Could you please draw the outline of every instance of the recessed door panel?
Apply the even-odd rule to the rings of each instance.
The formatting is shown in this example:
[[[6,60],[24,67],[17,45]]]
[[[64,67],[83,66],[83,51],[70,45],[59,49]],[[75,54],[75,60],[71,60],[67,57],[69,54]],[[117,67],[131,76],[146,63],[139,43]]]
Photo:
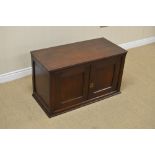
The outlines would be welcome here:
[[[103,66],[96,69],[95,74],[94,81],[95,79],[95,86],[94,84],[96,91],[99,91],[105,88],[108,88],[112,86],[113,79],[115,67],[115,65],[106,65],[108,66]]]
[[[120,58],[118,57],[112,57],[114,58],[105,59],[107,60],[102,60],[98,62],[93,63],[91,67],[90,79],[89,90],[89,97],[91,98],[100,96],[105,95],[112,92],[112,91],[116,90],[116,86],[117,86],[119,72],[120,64]]]
[[[58,109],[67,108],[71,106],[73,106],[87,99],[88,91],[88,87],[89,75],[90,67],[88,66],[77,66],[79,67],[75,67],[68,69],[66,69],[62,71],[55,73],[55,78],[56,84],[55,91],[56,89],[55,98],[55,107],[56,111]]]

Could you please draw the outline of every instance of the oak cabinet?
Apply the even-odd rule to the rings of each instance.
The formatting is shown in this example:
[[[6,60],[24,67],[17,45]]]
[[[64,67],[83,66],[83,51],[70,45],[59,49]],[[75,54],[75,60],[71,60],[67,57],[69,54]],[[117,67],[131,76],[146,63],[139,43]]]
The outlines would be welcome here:
[[[44,49],[33,51],[31,52],[32,62],[32,70],[33,92],[33,96],[39,104],[49,117],[80,107],[101,99],[120,93],[120,89],[123,71],[124,66],[125,58],[127,51],[121,48],[107,40],[103,38],[98,38],[100,39],[95,39],[81,42]]]

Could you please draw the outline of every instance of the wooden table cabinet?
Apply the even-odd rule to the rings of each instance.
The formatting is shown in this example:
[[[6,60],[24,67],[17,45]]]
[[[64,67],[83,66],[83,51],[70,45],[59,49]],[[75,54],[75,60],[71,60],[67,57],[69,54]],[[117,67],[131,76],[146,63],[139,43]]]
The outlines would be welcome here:
[[[33,91],[33,96],[39,104],[49,117],[54,116],[73,109],[89,104],[101,99],[120,93],[120,89],[123,71],[124,66],[125,58],[127,51],[114,44],[107,40],[103,38],[98,38],[100,39],[95,39],[54,47],[33,51],[31,52],[32,62],[32,69]]]

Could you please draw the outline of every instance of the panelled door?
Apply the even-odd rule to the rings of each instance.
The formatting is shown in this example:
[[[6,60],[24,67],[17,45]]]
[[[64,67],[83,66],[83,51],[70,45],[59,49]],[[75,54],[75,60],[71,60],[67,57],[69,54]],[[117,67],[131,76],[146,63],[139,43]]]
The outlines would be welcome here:
[[[98,97],[106,95],[110,93],[112,93],[117,90],[117,86],[118,82],[120,68],[121,62],[121,57],[119,56],[117,57],[113,57],[106,59],[94,62],[88,65],[83,65],[72,67],[68,69],[61,70],[54,73],[54,78],[55,84],[53,93],[54,103],[54,110],[59,111],[60,109],[60,111],[67,108],[73,107],[89,99]]]
[[[118,57],[114,57],[98,61],[93,63],[91,66],[90,80],[89,87],[89,98],[94,98],[100,96],[105,95],[116,90],[119,73],[120,65],[121,60],[120,62],[121,57],[120,56]]]
[[[55,101],[54,108],[55,110],[68,108],[76,105],[82,102],[83,101],[87,100],[88,90],[89,74],[90,70],[90,66],[84,65],[79,65],[81,66],[74,67],[67,69],[62,70],[55,73],[55,97],[54,95]]]

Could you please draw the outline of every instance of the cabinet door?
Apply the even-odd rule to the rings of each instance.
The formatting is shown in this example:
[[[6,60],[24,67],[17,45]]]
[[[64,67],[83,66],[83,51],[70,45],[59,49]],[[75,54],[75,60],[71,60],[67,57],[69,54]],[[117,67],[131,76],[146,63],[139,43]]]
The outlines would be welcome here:
[[[73,68],[63,70],[56,73],[55,74],[55,96],[54,109],[60,111],[58,110],[65,109],[71,107],[73,107],[83,101],[87,99],[88,95],[88,82],[89,78],[90,66],[87,66],[83,65],[85,66],[71,67]]]
[[[103,96],[116,90],[119,74],[121,58],[119,57],[111,57],[113,58],[104,59],[106,60],[101,60],[92,64],[91,69],[90,79],[89,90],[89,98],[95,98],[93,97]]]

